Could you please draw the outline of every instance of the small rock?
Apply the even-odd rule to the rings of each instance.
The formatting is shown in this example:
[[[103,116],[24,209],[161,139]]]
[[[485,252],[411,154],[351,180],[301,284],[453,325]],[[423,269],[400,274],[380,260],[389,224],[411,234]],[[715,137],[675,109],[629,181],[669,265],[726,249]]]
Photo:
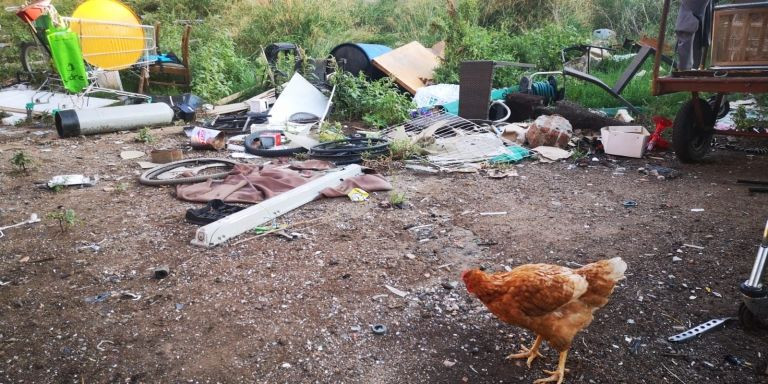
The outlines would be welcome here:
[[[678,257],[679,256],[674,256],[672,259],[673,262],[678,262],[682,261],[682,258]]]
[[[125,160],[130,160],[139,158],[145,156],[145,153],[141,151],[124,151],[120,153],[120,157]]]
[[[281,368],[288,369],[292,367],[292,365],[286,362],[281,365]]]
[[[635,320],[631,319],[628,319],[627,322],[629,324],[636,324]]]
[[[444,366],[449,368],[454,366],[457,362],[456,361],[446,360],[443,363]]]
[[[406,258],[411,260],[416,259],[416,256],[415,255],[411,253],[407,253],[405,256]]]
[[[444,289],[449,290],[455,289],[458,285],[458,282],[452,281],[454,282],[442,282],[441,285]]]
[[[736,356],[732,355],[726,355],[725,357],[725,361],[733,365],[740,366],[745,364],[745,360]]]

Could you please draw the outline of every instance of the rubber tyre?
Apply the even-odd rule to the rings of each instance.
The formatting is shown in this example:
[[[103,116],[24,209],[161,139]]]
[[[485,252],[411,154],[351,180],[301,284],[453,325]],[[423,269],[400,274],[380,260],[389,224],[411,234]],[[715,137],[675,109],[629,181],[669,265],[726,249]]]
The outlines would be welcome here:
[[[220,179],[226,177],[230,172],[232,167],[239,163],[231,160],[215,158],[200,158],[196,159],[187,159],[164,164],[148,170],[141,175],[139,179],[140,184],[153,186],[172,185],[201,182],[210,179]],[[214,174],[178,178],[167,180],[162,180],[154,179],[155,176],[180,166],[188,165],[193,165],[196,163],[222,163],[232,166],[227,171]]]
[[[749,309],[746,304],[742,302],[739,307],[738,314],[738,318],[742,328],[748,331],[757,331],[762,329],[766,329],[767,325],[761,322]]]
[[[674,122],[672,135],[673,141],[672,145],[677,157],[681,162],[688,163],[697,162],[702,159],[709,153],[714,129],[715,115],[708,103],[700,99],[694,99],[701,107],[703,118],[705,122],[704,126],[700,126],[696,121],[696,115],[694,105],[694,100],[690,100],[683,105],[678,112]]]
[[[281,131],[259,131],[261,132],[256,132],[246,137],[244,146],[247,153],[257,156],[264,157],[288,157],[297,154],[304,153],[308,151],[306,148],[300,147],[276,150],[272,149],[259,149],[254,146],[254,141],[258,138],[261,133],[268,132],[281,133]]]
[[[20,57],[23,70],[28,73],[37,73],[44,72],[47,68],[49,62],[50,64],[50,58],[44,47],[43,47],[36,43],[32,42],[25,42],[21,44],[20,51]],[[46,62],[46,68],[39,68],[40,64],[33,61],[33,55],[42,55],[42,57]]]
[[[352,139],[347,139],[323,143],[313,147],[311,152],[312,154],[327,155],[354,153],[375,152],[388,151],[390,143],[386,139],[370,138],[350,138]],[[346,144],[365,143],[371,144],[368,146],[345,146]]]

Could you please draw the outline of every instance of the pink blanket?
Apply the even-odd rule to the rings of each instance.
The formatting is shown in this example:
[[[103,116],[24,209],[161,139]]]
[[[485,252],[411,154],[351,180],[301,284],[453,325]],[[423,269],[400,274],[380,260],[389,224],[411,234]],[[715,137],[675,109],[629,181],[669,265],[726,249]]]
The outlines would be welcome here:
[[[321,164],[316,159],[305,162],[295,162],[290,164],[291,170],[286,164],[272,165],[237,164],[226,178],[219,180],[210,180],[194,184],[176,186],[176,197],[182,200],[197,202],[207,202],[214,199],[219,199],[229,203],[257,203],[302,185],[318,177],[322,176],[322,172],[311,171],[314,169],[328,169],[325,164]],[[364,169],[365,174],[351,178],[341,183],[338,187],[321,190],[321,195],[327,197],[336,197],[345,196],[354,188],[360,188],[369,192],[391,190],[392,186],[384,177],[369,169]]]

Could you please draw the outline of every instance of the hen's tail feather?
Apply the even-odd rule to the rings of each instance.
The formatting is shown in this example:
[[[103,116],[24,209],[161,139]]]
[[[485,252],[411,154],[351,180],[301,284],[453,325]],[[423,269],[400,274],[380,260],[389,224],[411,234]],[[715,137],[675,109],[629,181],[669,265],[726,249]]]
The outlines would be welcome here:
[[[606,277],[611,279],[615,281],[618,281],[625,278],[624,274],[627,268],[627,264],[620,257],[616,257],[611,259],[600,261],[596,263],[604,263],[609,267],[610,273]]]
[[[627,264],[619,257],[599,261],[586,265],[574,272],[585,277],[589,284],[587,292],[580,298],[581,301],[593,307],[598,308],[605,305],[617,282],[625,277],[624,274],[627,268]]]

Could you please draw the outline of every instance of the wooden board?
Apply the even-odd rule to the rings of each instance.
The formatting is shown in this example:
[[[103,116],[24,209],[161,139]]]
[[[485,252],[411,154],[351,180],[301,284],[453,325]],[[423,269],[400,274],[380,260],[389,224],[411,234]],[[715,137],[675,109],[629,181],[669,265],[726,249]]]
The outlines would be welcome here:
[[[440,58],[432,51],[415,41],[373,59],[374,66],[395,79],[396,82],[412,94],[415,94],[417,90],[427,85],[428,81],[432,80],[434,71],[440,64]]]

